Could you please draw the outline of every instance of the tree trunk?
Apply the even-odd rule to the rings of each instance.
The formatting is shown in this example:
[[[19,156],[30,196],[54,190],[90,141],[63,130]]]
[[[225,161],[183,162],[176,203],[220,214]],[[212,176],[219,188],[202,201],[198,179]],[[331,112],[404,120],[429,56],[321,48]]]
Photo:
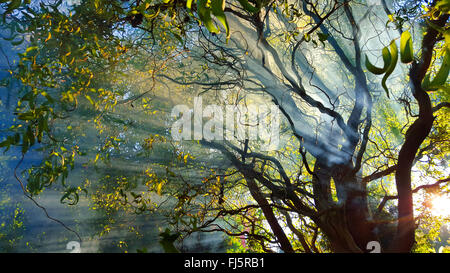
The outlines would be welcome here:
[[[429,95],[423,88],[421,84],[430,66],[433,54],[433,50],[439,35],[438,31],[433,27],[428,27],[427,31],[422,41],[422,54],[421,58],[418,62],[414,61],[409,72],[412,93],[418,104],[419,108],[419,116],[408,129],[405,135],[405,141],[399,153],[396,173],[395,176],[398,195],[398,220],[397,233],[389,250],[395,252],[410,252],[415,242],[415,225],[413,209],[413,201],[411,185],[411,172],[412,166],[415,156],[421,145],[431,131],[432,125],[434,120],[432,107]],[[444,26],[448,20],[449,14],[444,13],[436,20],[432,23],[440,27]]]
[[[315,204],[319,211],[322,215],[317,223],[330,241],[332,250],[336,252],[364,252],[368,242],[376,239],[373,230],[373,225],[370,220],[370,216],[365,189],[361,188],[360,184],[356,179],[355,175],[350,167],[343,165],[328,166],[324,164],[318,159],[314,167],[313,185]],[[331,178],[334,179],[339,202],[335,205],[331,195]]]
[[[410,75],[412,83],[413,93],[419,105],[419,116],[407,131],[405,135],[405,141],[399,153],[397,166],[397,170],[395,174],[396,184],[398,195],[398,223],[396,236],[390,248],[390,251],[397,252],[410,252],[415,242],[415,225],[413,209],[413,202],[411,182],[411,170],[415,156],[421,145],[430,132],[434,120],[431,103],[429,96],[421,86],[421,79],[418,74],[419,70],[417,65],[413,65]]]
[[[374,233],[374,227],[369,210],[367,198],[367,192],[364,184],[357,180],[356,174],[354,173],[351,165],[340,165],[335,167],[335,171],[333,177],[336,185],[337,195],[341,204],[343,204],[344,214],[348,230],[356,244],[361,250],[365,251],[368,242],[371,241],[378,240]]]

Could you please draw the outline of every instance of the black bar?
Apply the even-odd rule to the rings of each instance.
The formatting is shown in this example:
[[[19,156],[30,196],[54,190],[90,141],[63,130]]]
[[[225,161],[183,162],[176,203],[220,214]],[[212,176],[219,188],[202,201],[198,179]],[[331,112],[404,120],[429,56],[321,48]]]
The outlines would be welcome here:
[[[125,267],[125,272],[136,271],[132,268],[140,268],[139,272],[159,272],[163,273],[194,272],[262,272],[285,273],[304,272],[313,270],[313,272],[325,272],[329,270],[336,272],[342,271],[375,272],[381,273],[388,272],[398,269],[405,273],[407,268],[422,270],[418,267],[424,264],[428,272],[435,266],[439,271],[434,272],[444,272],[448,269],[447,265],[450,257],[448,254],[248,254],[222,253],[218,254],[198,253],[166,254],[155,253],[121,254],[66,254],[0,254],[0,261],[4,268],[10,263],[13,269],[18,266],[22,269],[30,265],[30,269],[35,269],[38,264],[44,268],[58,268],[64,271],[69,269],[79,272],[101,270],[97,272],[109,272],[106,270],[113,270],[110,272],[120,272],[119,267]]]

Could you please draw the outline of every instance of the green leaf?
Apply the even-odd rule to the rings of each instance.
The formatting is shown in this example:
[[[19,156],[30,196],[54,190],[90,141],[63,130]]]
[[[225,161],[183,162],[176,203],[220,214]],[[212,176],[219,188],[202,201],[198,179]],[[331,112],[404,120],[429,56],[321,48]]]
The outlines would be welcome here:
[[[9,147],[11,145],[10,140],[8,137],[5,141],[1,142],[0,143],[0,148],[7,147]]]
[[[366,60],[365,64],[367,69],[372,73],[378,75],[380,75],[386,72],[391,63],[392,59],[391,53],[390,53],[388,48],[386,47],[385,46],[382,50],[382,55],[384,64],[383,68],[380,68],[375,66],[371,63],[366,54]]]
[[[410,63],[413,61],[414,55],[413,46],[410,31],[406,31],[401,34],[400,43],[400,48],[401,62],[406,63]]]
[[[37,136],[38,143],[41,143],[44,131],[43,129],[44,123],[43,119],[42,117],[39,121],[38,127],[38,131]]]
[[[436,9],[442,12],[449,12],[450,10],[450,0],[441,0],[436,4],[435,9]]]
[[[322,43],[325,47],[325,43],[324,42],[328,39],[329,35],[330,34],[326,34],[324,33],[318,32],[317,34],[320,42],[322,42]]]
[[[426,91],[431,90],[429,89],[430,87],[430,82],[431,84],[430,78],[431,76],[429,72],[428,75],[427,73],[422,81],[422,85],[421,83],[423,89]]]
[[[390,51],[392,59],[390,64],[382,80],[382,85],[385,91],[388,98],[389,98],[389,91],[386,85],[386,82],[389,76],[391,75],[395,68],[398,60],[398,48],[395,42],[395,40],[393,40],[390,45]]]
[[[26,134],[23,134],[22,139],[22,154],[26,154],[27,150],[28,152],[29,146],[28,134],[24,133]]]
[[[445,45],[446,43],[447,48],[450,47],[450,29],[448,29],[444,31],[443,34],[445,41]]]
[[[29,112],[25,112],[27,113],[22,113],[18,114],[18,119],[21,120],[30,120],[34,119],[34,117],[33,113]]]
[[[211,33],[219,33],[219,31],[215,26],[211,16],[211,9],[205,5],[207,5],[207,0],[198,0],[197,3],[197,10],[201,21],[205,26]]]
[[[64,204],[66,199],[71,200],[67,203],[70,205],[74,205],[78,203],[79,199],[79,195],[77,192],[77,188],[73,187],[72,187],[68,189],[67,189],[64,195],[61,197],[60,202]],[[73,196],[73,197],[70,196],[74,195]]]
[[[437,86],[445,84],[446,80],[447,81],[450,69],[450,49],[446,49],[445,55],[441,67],[438,72],[434,78],[431,82],[432,87],[434,85],[436,85]]]
[[[211,0],[211,6],[212,12],[217,19],[221,22],[224,27],[226,31],[226,38],[228,42],[228,40],[230,36],[229,26],[227,21],[226,16],[224,12],[224,8],[225,0]]]
[[[35,137],[32,131],[31,125],[27,127],[27,131],[26,133],[29,144],[30,147],[34,145],[35,141]]]
[[[259,9],[258,8],[253,6],[246,0],[238,0],[241,5],[244,9],[245,10],[251,13],[255,13],[259,11]]]
[[[450,71],[450,49],[446,48],[445,55],[441,66],[435,77],[430,82],[430,74],[427,74],[424,79],[422,83],[422,88],[423,88],[427,91],[429,91],[436,90],[440,88],[447,82],[449,73]]]
[[[26,186],[28,191],[33,195],[35,195],[39,193],[41,191],[42,187],[42,186],[39,182],[39,180],[35,178],[33,179],[30,178],[28,181],[27,186]]]

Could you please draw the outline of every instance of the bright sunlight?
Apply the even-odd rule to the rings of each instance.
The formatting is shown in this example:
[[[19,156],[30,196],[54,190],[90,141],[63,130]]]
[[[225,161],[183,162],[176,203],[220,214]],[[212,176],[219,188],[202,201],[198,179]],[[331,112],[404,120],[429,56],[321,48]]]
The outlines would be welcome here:
[[[432,200],[431,205],[431,209],[432,213],[436,216],[442,216],[440,217],[450,216],[450,199],[448,196],[442,195],[436,195]]]

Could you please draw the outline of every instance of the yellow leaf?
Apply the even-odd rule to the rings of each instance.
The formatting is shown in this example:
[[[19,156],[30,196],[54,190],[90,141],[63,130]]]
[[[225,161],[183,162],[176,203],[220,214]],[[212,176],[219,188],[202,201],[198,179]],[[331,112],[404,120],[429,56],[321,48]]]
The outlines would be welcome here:
[[[161,195],[162,184],[164,184],[162,182],[158,184],[157,187],[157,194],[160,195]]]
[[[48,36],[44,42],[46,42],[50,40],[52,36],[50,31],[48,34]]]

